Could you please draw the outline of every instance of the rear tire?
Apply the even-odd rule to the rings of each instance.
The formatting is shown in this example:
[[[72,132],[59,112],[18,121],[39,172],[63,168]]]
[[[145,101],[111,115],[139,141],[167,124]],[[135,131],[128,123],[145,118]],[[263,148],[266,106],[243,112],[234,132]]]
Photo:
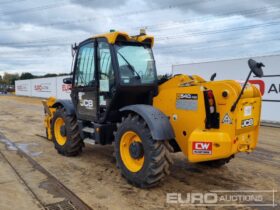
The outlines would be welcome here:
[[[82,151],[82,147],[84,146],[84,143],[80,136],[79,131],[78,124],[75,116],[66,114],[64,109],[62,108],[58,108],[54,114],[54,116],[52,120],[51,131],[52,129],[52,141],[53,139],[55,149],[57,150],[59,154],[66,156],[75,156],[79,155]],[[63,123],[61,127],[65,126],[64,132],[66,133],[62,134],[60,129],[56,129],[56,126],[59,126],[59,123]],[[58,123],[58,125],[55,124]],[[64,125],[63,124],[64,121]]]
[[[121,123],[117,125],[117,130],[115,133],[115,153],[117,165],[120,169],[122,174],[127,180],[131,184],[137,187],[144,188],[152,187],[156,185],[164,179],[169,173],[169,167],[172,162],[170,155],[170,151],[172,151],[172,148],[167,141],[157,141],[152,138],[151,133],[147,125],[144,120],[137,115],[132,116],[130,114],[128,117],[124,118]],[[128,157],[129,152],[125,153],[125,152],[128,147],[126,143],[124,139],[131,134],[134,135],[128,142],[133,142],[130,145],[136,142],[142,144],[142,149],[143,155],[139,158],[132,157],[130,152],[130,157]],[[131,162],[127,164],[127,158]]]

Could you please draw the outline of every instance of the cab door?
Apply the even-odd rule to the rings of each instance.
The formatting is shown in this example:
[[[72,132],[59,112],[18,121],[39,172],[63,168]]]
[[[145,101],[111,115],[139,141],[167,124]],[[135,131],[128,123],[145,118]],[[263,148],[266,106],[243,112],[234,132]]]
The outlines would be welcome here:
[[[92,121],[97,121],[98,90],[98,83],[96,75],[96,48],[93,40],[80,44],[76,57],[76,60],[74,68],[74,83],[71,95],[76,111],[78,119]]]
[[[106,119],[106,114],[110,112],[110,107],[112,100],[113,97],[116,91],[115,80],[115,72],[114,72],[111,49],[106,39],[100,38],[98,40],[97,54],[98,58],[98,68],[99,90],[99,121],[103,123]]]

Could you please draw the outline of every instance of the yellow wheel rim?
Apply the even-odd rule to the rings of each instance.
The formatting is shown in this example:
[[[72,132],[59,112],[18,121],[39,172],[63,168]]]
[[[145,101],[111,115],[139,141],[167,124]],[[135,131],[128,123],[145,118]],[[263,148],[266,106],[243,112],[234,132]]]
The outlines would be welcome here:
[[[126,131],[121,138],[120,145],[120,152],[121,158],[124,164],[129,171],[134,172],[138,172],[143,167],[144,161],[144,156],[138,159],[131,157],[130,150],[130,145],[135,142],[142,142],[141,139],[135,132],[131,131]]]
[[[58,144],[62,146],[66,143],[66,139],[67,139],[65,135],[64,137],[61,133],[61,127],[65,125],[65,123],[63,119],[61,118],[57,118],[54,125],[54,130],[55,138]]]

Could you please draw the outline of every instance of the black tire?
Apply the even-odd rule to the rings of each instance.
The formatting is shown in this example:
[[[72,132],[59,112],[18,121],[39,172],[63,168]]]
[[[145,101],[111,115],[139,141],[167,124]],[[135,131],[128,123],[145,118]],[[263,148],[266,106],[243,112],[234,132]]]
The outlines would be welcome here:
[[[232,158],[233,157],[228,157],[230,158],[227,158],[216,160],[201,162],[199,164],[210,167],[215,168],[219,168],[223,166],[228,163],[229,163],[229,162]]]
[[[115,154],[118,168],[120,168],[121,173],[127,180],[131,184],[137,187],[144,188],[152,187],[156,185],[164,179],[169,173],[169,167],[172,163],[172,160],[170,156],[170,151],[172,151],[172,147],[169,145],[168,141],[156,141],[152,139],[151,133],[147,125],[144,120],[137,115],[132,116],[130,114],[127,118],[123,118],[121,123],[117,125],[117,130],[115,133]],[[120,152],[120,144],[123,134],[128,131],[132,131],[136,133],[141,139],[143,147],[144,155],[144,161],[143,165],[139,171],[135,172],[130,171],[125,165],[122,159]]]
[[[59,154],[66,156],[75,156],[79,155],[82,151],[82,147],[84,146],[84,143],[80,136],[79,131],[78,125],[76,117],[71,115],[71,116],[66,114],[64,109],[62,108],[58,108],[60,109],[57,109],[52,120],[51,130],[52,132],[52,141],[53,139],[55,149],[57,150]],[[54,129],[54,125],[56,121],[58,118],[62,118],[64,120],[66,133],[66,141],[64,145],[60,145],[57,141],[55,137]]]

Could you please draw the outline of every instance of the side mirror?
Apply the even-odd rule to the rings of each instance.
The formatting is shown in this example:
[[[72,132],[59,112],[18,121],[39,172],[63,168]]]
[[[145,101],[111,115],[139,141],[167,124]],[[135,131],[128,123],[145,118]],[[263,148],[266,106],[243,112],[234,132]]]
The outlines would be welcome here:
[[[64,78],[63,81],[64,84],[72,84],[72,78]]]
[[[262,67],[264,67],[266,66],[262,63],[261,62],[259,63],[252,59],[249,59],[248,62],[249,67],[256,77],[261,77],[263,76],[263,72]]]

